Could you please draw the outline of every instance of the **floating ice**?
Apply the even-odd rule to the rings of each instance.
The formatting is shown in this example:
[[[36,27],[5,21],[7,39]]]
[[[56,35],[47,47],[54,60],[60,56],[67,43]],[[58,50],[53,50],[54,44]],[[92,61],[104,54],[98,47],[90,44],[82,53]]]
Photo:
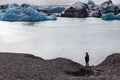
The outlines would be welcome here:
[[[24,4],[20,6],[16,4],[12,4],[8,6],[8,9],[7,7],[5,12],[1,12],[0,15],[0,20],[7,21],[41,21],[52,20],[56,20],[57,19],[56,16],[49,16],[45,14],[42,12],[38,12],[36,9],[29,5],[25,4]]]
[[[116,15],[115,15],[112,13],[106,13],[108,14],[103,14],[102,17],[103,20],[120,20],[120,14]]]
[[[46,17],[48,18],[46,19],[51,20],[56,20],[57,19],[55,15],[51,15]]]

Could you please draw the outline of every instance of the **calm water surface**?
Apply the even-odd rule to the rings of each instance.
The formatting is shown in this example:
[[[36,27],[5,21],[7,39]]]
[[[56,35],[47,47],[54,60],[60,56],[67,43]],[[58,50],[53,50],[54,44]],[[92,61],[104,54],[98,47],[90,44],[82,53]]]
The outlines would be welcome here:
[[[36,23],[22,22],[6,22],[0,21],[0,52],[14,52],[29,53],[48,59],[59,57],[63,57],[71,59],[82,64],[84,64],[84,60],[85,52],[89,52],[90,56],[90,63],[91,65],[98,64],[104,60],[106,56],[107,56],[113,53],[119,53],[120,51],[120,21],[114,20],[116,21],[104,21],[98,18],[88,18],[84,19],[70,18],[58,18],[58,20],[56,21],[34,22]]]

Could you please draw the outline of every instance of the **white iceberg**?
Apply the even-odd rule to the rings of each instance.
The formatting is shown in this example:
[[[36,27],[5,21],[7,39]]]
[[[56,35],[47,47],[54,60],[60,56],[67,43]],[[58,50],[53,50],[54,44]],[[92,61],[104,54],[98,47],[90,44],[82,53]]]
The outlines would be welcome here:
[[[84,8],[85,7],[83,3],[79,1],[75,3],[71,6],[74,8],[78,10],[80,10]]]

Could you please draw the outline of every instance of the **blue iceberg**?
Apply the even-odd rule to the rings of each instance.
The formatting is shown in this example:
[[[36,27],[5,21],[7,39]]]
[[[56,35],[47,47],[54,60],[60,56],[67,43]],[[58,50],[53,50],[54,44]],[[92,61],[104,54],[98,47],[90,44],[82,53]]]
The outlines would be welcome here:
[[[16,4],[12,4],[11,6],[10,4],[8,8],[7,8],[5,12],[2,12],[1,10],[0,15],[0,20],[5,21],[41,21],[52,20],[56,20],[57,19],[56,16],[52,15],[48,16],[49,15],[42,13],[44,12],[39,12],[33,7],[29,5],[25,6],[27,5],[22,5],[20,6]]]
[[[103,14],[102,17],[103,20],[120,20],[120,14],[115,15],[112,13],[106,13],[108,14]]]

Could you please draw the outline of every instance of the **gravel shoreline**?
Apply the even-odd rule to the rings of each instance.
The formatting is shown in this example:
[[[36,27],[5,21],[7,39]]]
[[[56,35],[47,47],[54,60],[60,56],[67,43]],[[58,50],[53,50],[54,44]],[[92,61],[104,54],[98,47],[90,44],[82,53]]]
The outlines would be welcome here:
[[[87,68],[78,63],[74,62],[71,60],[64,58],[58,58],[49,60],[45,60],[41,58],[30,54],[17,53],[2,53],[1,51],[0,56],[0,80],[120,80],[120,54],[118,53],[113,54],[109,56],[100,64],[96,66],[92,66],[86,69]]]

